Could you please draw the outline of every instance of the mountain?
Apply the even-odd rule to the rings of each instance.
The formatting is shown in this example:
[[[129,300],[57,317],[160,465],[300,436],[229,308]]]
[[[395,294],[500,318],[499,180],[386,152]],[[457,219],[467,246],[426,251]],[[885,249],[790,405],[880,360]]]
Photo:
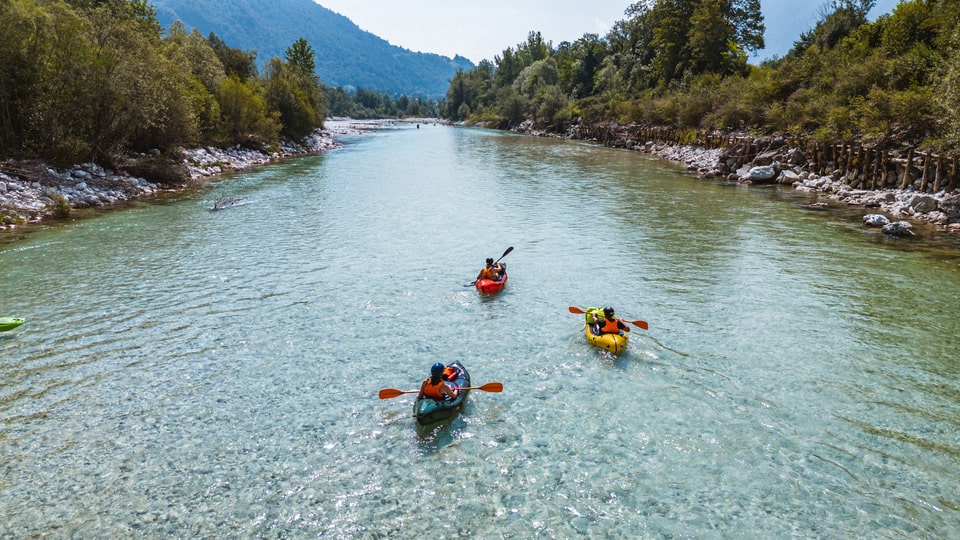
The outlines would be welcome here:
[[[206,37],[211,31],[230,47],[257,52],[257,63],[260,68],[273,57],[283,58],[288,47],[301,37],[308,41],[315,53],[316,74],[325,85],[332,87],[361,88],[387,94],[438,99],[444,96],[457,69],[469,70],[474,67],[471,61],[459,55],[452,59],[437,54],[416,52],[392,45],[383,39],[361,29],[349,19],[309,0],[151,0],[164,29],[178,19],[189,30],[196,28]]]

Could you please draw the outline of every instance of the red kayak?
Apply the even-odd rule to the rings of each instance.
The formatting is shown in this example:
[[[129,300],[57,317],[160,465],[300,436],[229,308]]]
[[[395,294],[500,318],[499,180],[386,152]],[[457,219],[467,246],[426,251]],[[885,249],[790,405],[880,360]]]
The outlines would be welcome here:
[[[503,264],[504,270],[502,280],[482,279],[476,281],[475,284],[477,290],[481,293],[487,294],[497,292],[503,289],[508,279],[507,273],[504,265]]]

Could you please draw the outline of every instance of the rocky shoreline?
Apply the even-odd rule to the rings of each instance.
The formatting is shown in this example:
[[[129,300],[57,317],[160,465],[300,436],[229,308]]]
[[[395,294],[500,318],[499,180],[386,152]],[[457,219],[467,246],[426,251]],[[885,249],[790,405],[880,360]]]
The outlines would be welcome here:
[[[827,198],[847,205],[879,210],[887,214],[891,223],[900,223],[899,227],[890,227],[889,233],[894,234],[903,227],[910,228],[909,220],[922,221],[948,230],[960,232],[960,191],[941,191],[937,193],[922,193],[915,190],[875,190],[853,189],[846,183],[839,169],[825,176],[809,170],[801,163],[790,163],[798,160],[792,156],[799,151],[787,147],[757,159],[752,163],[730,172],[725,172],[723,165],[733,160],[721,149],[707,149],[692,145],[672,145],[647,142],[633,149],[655,155],[661,158],[684,163],[689,170],[706,179],[722,179],[743,184],[773,184],[788,185],[800,191],[824,194]],[[883,221],[868,216],[877,215],[875,210],[864,215],[864,225],[875,226]]]
[[[188,178],[185,183],[165,184],[150,181],[127,170],[111,170],[94,163],[86,163],[67,168],[58,168],[36,161],[0,161],[0,231],[8,231],[54,218],[66,218],[74,210],[89,208],[117,206],[130,201],[145,199],[165,191],[176,191],[199,181],[231,171],[237,171],[276,162],[291,157],[316,153],[338,148],[340,144],[334,140],[334,136],[362,132],[361,128],[349,123],[335,121],[322,130],[318,130],[298,143],[284,142],[276,153],[234,146],[225,148],[205,147],[180,150]],[[129,162],[135,162],[148,156],[129,156]]]
[[[236,146],[224,148],[208,147],[180,149],[182,165],[186,168],[187,178],[184,182],[166,184],[151,181],[128,170],[111,170],[94,163],[86,163],[67,168],[57,168],[38,161],[0,161],[0,232],[40,223],[46,220],[69,217],[71,210],[102,207],[107,208],[135,200],[146,199],[159,193],[175,191],[230,171],[238,171],[277,162],[287,158],[328,151],[341,146],[334,136],[360,134],[378,129],[388,129],[396,123],[389,121],[360,121],[343,118],[327,119],[323,129],[317,130],[300,142],[283,142],[276,153]],[[154,152],[153,156],[137,155],[126,158],[131,163],[157,156],[160,152]],[[404,120],[405,122],[437,123],[438,119]]]

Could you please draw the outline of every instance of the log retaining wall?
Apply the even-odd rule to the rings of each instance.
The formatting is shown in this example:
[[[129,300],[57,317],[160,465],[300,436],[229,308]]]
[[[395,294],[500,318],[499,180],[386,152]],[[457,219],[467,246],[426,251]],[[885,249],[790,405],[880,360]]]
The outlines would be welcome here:
[[[956,155],[950,156],[921,151],[915,148],[889,148],[879,145],[852,143],[822,143],[794,137],[754,137],[658,127],[603,125],[587,126],[577,125],[568,132],[570,138],[597,141],[607,146],[636,149],[650,142],[661,144],[690,145],[723,150],[716,175],[729,175],[747,165],[766,165],[778,160],[785,166],[799,166],[823,176],[832,175],[854,189],[874,190],[895,189],[905,190],[912,189],[926,193],[935,193],[960,189],[960,164]]]

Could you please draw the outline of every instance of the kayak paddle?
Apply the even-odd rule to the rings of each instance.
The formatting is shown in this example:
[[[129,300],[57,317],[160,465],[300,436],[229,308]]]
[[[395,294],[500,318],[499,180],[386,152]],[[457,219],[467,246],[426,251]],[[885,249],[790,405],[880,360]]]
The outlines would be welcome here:
[[[630,320],[618,318],[624,322],[632,324],[642,329],[647,330],[648,328],[648,322],[641,320]],[[587,313],[583,310],[573,306],[568,307],[570,313],[579,314],[584,314]]]
[[[502,392],[503,386],[501,382],[491,382],[478,387],[466,387],[458,388],[458,390],[478,390],[495,393]],[[420,392],[417,390],[404,391],[391,388],[386,388],[379,391],[379,398],[381,400],[394,398],[404,394],[416,393]]]

